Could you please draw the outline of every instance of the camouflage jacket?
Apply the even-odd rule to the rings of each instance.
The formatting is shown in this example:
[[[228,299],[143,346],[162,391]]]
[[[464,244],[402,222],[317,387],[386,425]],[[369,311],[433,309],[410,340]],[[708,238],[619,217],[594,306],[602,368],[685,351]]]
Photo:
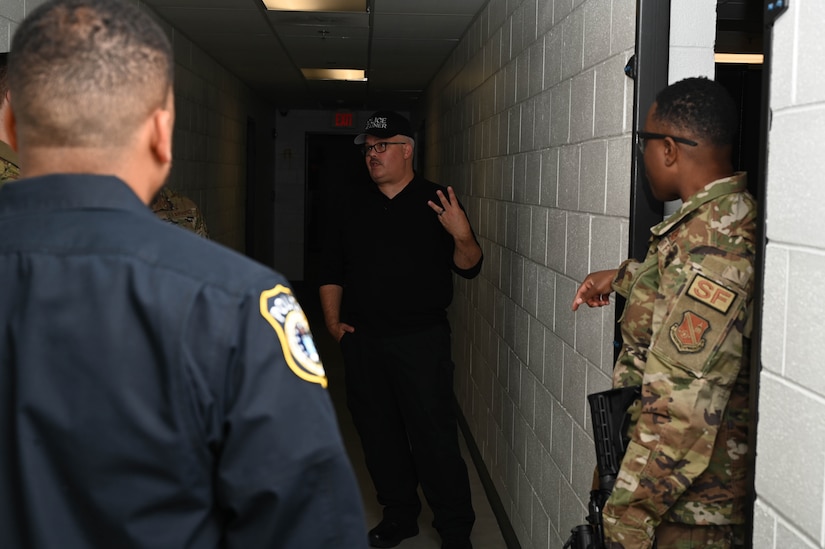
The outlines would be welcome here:
[[[208,239],[208,231],[202,214],[198,207],[191,199],[172,190],[164,186],[160,191],[153,201],[150,206],[154,213],[160,218],[170,223],[180,226]]]
[[[743,510],[746,494],[750,322],[754,276],[756,209],[753,197],[746,192],[745,173],[712,182],[685,202],[677,212],[651,230],[652,235],[645,262],[629,260],[622,264],[612,287],[628,300],[620,323],[624,345],[614,370],[613,386],[642,385],[642,398],[631,410],[630,440],[615,486],[603,512],[607,538],[633,549],[651,548],[655,527],[662,521],[701,525],[741,524],[744,520]]]
[[[0,187],[6,182],[19,179],[20,175],[19,162],[17,155],[9,145],[2,141],[0,141]]]

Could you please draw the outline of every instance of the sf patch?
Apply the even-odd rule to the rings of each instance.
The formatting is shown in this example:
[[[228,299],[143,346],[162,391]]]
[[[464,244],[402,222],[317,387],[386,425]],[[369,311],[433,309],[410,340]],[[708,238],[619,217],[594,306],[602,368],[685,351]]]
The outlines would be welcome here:
[[[300,378],[327,387],[327,378],[312,336],[307,319],[301,307],[288,288],[282,285],[278,285],[273,288],[262,292],[260,298],[260,313],[274,329],[280,341],[286,362],[292,371]]]
[[[723,314],[726,314],[735,301],[737,294],[733,291],[700,274],[697,274],[688,288],[688,295],[700,302],[718,311]]]

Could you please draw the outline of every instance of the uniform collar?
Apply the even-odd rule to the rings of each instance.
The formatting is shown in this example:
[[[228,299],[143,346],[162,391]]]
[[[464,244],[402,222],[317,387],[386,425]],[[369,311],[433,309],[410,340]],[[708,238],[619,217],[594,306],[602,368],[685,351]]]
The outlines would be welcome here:
[[[7,183],[0,190],[0,213],[19,213],[29,211],[51,211],[71,209],[113,209],[141,211],[151,215],[151,211],[122,180],[114,176],[82,174],[54,174],[44,176],[19,180]]]
[[[703,205],[720,197],[727,194],[742,192],[746,190],[747,182],[747,177],[746,172],[736,172],[734,175],[716,180],[710,183],[693,195],[675,212],[665,220],[651,229],[651,233],[655,236],[661,236],[667,233],[682,221],[688,215]]]

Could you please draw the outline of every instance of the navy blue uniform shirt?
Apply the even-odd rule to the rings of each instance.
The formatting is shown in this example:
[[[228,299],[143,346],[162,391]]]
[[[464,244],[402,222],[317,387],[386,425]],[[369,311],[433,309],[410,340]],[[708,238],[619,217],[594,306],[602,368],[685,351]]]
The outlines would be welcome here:
[[[304,315],[281,275],[214,243],[157,219],[123,182],[111,176],[55,175],[7,184],[0,192],[0,512],[0,547],[33,549],[348,548],[367,547],[361,498],[340,438],[323,371]]]

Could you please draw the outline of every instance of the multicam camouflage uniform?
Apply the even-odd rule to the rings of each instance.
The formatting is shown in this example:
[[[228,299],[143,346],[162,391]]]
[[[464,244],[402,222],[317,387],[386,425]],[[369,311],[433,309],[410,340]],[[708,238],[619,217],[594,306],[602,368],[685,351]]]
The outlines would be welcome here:
[[[631,440],[613,491],[603,511],[606,537],[628,549],[651,548],[655,527],[672,523],[690,525],[742,525],[746,486],[750,322],[754,274],[756,205],[747,190],[744,172],[711,183],[684,203],[679,211],[653,229],[646,261],[627,260],[620,268],[612,288],[628,299],[621,323],[624,346],[614,370],[613,386],[642,385],[642,399],[632,410]]]
[[[163,187],[150,206],[155,214],[161,219],[189,230],[208,239],[208,233],[203,216],[195,203],[190,199],[166,187]]]
[[[17,155],[9,145],[2,141],[0,141],[0,187],[6,182],[19,179],[20,175],[19,163]]]

